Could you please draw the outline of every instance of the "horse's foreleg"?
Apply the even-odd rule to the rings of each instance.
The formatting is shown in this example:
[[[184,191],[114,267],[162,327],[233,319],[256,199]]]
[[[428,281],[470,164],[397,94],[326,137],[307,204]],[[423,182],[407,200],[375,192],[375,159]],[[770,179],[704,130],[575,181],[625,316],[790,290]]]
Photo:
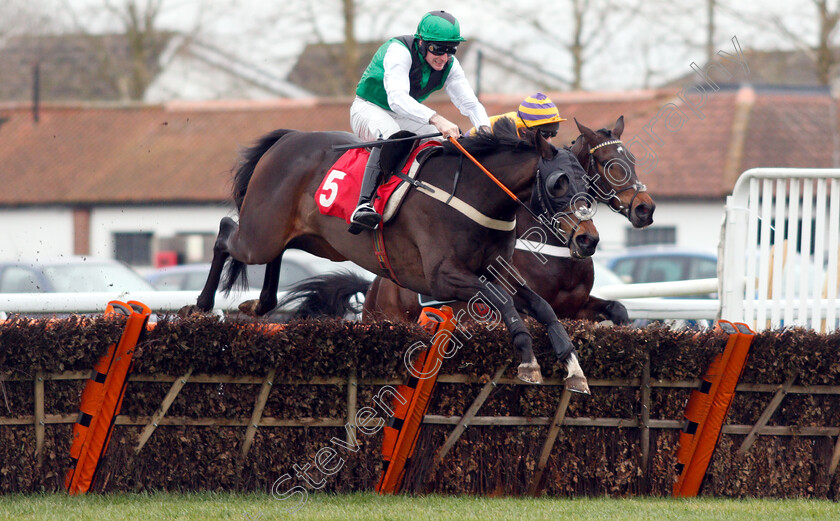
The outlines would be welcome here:
[[[493,307],[501,317],[507,327],[520,358],[517,375],[523,381],[539,384],[543,381],[539,366],[532,348],[532,338],[530,332],[517,312],[511,296],[501,285],[489,282],[482,284],[476,275],[464,269],[459,269],[444,263],[431,280],[432,296],[439,300],[458,300],[472,304],[480,300]],[[492,320],[492,316],[486,320],[473,316],[476,321],[485,322]],[[470,315],[474,313],[469,309]]]
[[[545,326],[548,334],[551,345],[559,359],[566,362],[568,374],[565,383],[566,389],[575,392],[590,394],[588,383],[579,363],[577,354],[565,329],[559,321],[550,305],[541,297],[526,285],[522,284],[516,287],[516,292],[513,297],[516,308],[520,311],[532,316]]]
[[[282,254],[266,265],[265,275],[262,289],[258,300],[251,300],[241,303],[239,306],[240,311],[251,316],[262,316],[272,311],[277,305],[277,294],[279,283],[279,277]]]
[[[220,223],[220,229],[213,248],[213,257],[209,274],[206,282],[196,302],[196,307],[200,311],[207,312],[211,311],[214,305],[216,292],[218,288],[225,262],[229,256],[227,246],[227,242],[230,235],[236,228],[236,224],[230,217],[224,217]],[[189,307],[185,307],[178,313],[183,315]]]
[[[382,319],[382,315],[380,312],[379,296],[380,284],[384,279],[380,277],[376,277],[371,284],[365,296],[362,314],[362,321],[366,323],[373,322]]]

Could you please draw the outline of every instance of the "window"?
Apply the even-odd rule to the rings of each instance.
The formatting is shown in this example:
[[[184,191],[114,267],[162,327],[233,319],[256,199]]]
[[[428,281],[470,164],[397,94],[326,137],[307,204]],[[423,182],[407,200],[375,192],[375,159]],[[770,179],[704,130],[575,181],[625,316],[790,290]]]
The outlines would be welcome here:
[[[147,266],[152,264],[151,246],[152,238],[152,233],[123,233],[119,232],[114,234],[115,256],[116,259],[130,265],[136,265]]]
[[[32,271],[28,269],[19,267],[9,267],[5,269],[0,277],[0,293],[24,293],[43,292],[44,290],[38,280],[37,275]]]
[[[626,228],[626,236],[625,241],[627,247],[656,244],[676,244],[676,226],[651,226],[643,229]]]
[[[634,282],[646,283],[653,282],[664,282],[682,280],[685,272],[686,259],[682,257],[672,256],[644,258],[637,266],[637,277],[634,277]]]
[[[624,282],[631,283],[636,281],[633,280],[634,274],[635,263],[634,259],[623,259],[616,262],[612,269],[613,269],[614,273],[620,277]]]
[[[716,278],[717,276],[717,262],[714,260],[702,258],[694,258],[689,261],[689,271],[687,276],[687,280],[695,279]]]

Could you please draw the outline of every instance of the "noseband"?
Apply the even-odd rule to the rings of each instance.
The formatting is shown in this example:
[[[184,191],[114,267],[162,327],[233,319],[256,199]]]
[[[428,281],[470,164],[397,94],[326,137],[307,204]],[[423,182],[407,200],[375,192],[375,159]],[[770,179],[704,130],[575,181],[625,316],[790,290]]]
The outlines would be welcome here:
[[[608,200],[601,199],[602,202],[609,203],[613,198],[617,200],[618,204],[618,208],[613,208],[611,204],[608,206],[614,211],[623,215],[629,219],[632,206],[635,199],[640,192],[647,192],[646,185],[637,181],[631,185],[617,190],[611,187],[611,194]],[[604,170],[604,174],[606,177],[606,165],[597,160],[594,155],[594,151],[605,146],[616,145],[623,145],[622,140],[611,140],[602,143],[590,148],[589,153],[590,157],[587,169],[587,183],[591,175],[601,177],[596,166],[600,164]],[[627,207],[625,207],[618,195],[629,190],[635,190]],[[595,196],[599,195],[596,190]]]

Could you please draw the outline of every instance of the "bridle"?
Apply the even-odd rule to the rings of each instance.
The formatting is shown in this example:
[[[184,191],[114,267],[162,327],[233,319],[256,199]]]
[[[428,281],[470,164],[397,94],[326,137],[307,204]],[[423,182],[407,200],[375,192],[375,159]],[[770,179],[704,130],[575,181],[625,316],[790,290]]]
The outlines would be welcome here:
[[[551,201],[546,199],[544,192],[546,187],[543,178],[540,167],[546,162],[541,158],[538,163],[534,188],[535,198],[540,210],[541,214],[551,216],[552,220],[556,221],[558,217],[574,222],[573,230],[577,229],[583,221],[591,220],[592,214],[588,213],[584,214],[577,210],[573,209],[562,212],[557,212],[554,207]],[[560,246],[568,246],[570,238],[566,233],[551,231],[560,242]],[[571,179],[571,173],[565,173]],[[533,217],[534,212],[530,211]],[[542,222],[538,218],[538,222]]]
[[[508,188],[500,181],[461,145],[454,137],[450,136],[448,139],[463,155],[469,159],[513,200],[528,211],[537,222],[545,223],[530,207],[522,201]],[[541,210],[545,212],[553,210],[551,202],[544,200],[542,191],[544,187],[541,180],[540,167],[546,160],[540,158],[537,167],[535,185],[535,189]],[[584,213],[576,210],[572,210],[561,213],[549,213],[553,218],[557,216],[566,217],[573,215],[577,220],[574,230],[584,221],[592,219],[592,214],[588,212]],[[563,237],[558,237],[562,242],[564,246],[568,244],[568,240],[563,233]],[[557,236],[553,229],[552,233]]]
[[[589,160],[587,168],[587,184],[590,190],[590,194],[607,204],[614,211],[623,215],[629,219],[632,206],[635,199],[639,193],[648,191],[645,185],[637,180],[633,184],[617,190],[611,187],[611,192],[609,198],[605,200],[601,198],[597,190],[592,194],[592,189],[590,181],[592,175],[599,177],[602,175],[598,172],[598,164],[604,169],[604,174],[606,177],[606,165],[595,158],[594,152],[598,149],[603,147],[615,145],[623,145],[622,140],[614,139],[596,145],[589,149]],[[628,205],[625,207],[618,195],[629,190],[635,190]],[[612,199],[616,199],[618,204],[618,208],[614,208],[610,203]]]

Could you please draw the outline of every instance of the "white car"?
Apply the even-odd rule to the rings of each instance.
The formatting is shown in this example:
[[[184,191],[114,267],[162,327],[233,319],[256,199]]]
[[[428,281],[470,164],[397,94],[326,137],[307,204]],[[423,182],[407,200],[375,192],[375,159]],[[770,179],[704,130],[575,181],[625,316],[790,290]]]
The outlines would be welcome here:
[[[346,269],[358,274],[369,280],[373,280],[374,275],[349,261],[337,262],[322,258],[297,249],[290,249],[284,253],[281,265],[279,290],[285,290],[299,282],[310,277],[340,270]],[[147,274],[146,279],[159,290],[175,291],[180,290],[201,290],[206,282],[210,267],[210,263],[198,263],[161,268]],[[248,289],[260,290],[263,284],[265,269],[265,265],[254,265],[247,268]]]
[[[21,260],[0,262],[0,293],[43,293],[66,292],[72,293],[93,292],[125,292],[154,291],[154,287],[127,265],[112,259],[77,256],[70,256],[47,259]]]

